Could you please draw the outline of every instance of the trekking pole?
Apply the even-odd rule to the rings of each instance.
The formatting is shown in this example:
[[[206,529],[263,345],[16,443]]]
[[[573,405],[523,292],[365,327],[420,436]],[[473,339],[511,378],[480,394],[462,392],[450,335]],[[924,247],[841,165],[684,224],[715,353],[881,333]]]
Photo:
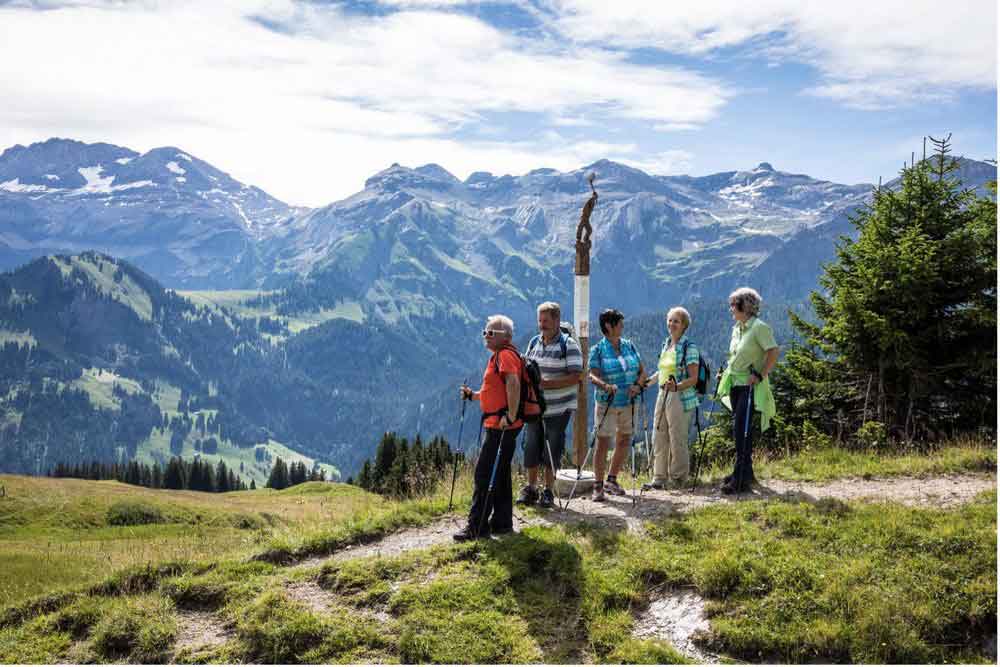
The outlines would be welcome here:
[[[467,404],[468,399],[463,390],[460,424],[457,443],[458,451],[461,452],[461,447],[462,435],[464,427],[464,421]],[[454,490],[457,476],[458,458],[457,454],[453,453],[453,474],[449,499],[448,511],[452,511]],[[463,381],[463,387],[467,386],[468,378]]]
[[[582,466],[577,466],[577,476],[563,509],[567,509],[574,495],[576,487],[581,478],[582,469],[586,467],[588,461],[593,453],[597,435],[601,428],[611,408],[611,399],[605,406],[606,408],[599,424],[595,429],[586,455],[584,460]]]
[[[746,412],[744,434],[744,447],[746,450],[746,443],[750,436],[751,424],[751,418],[753,410],[754,385],[748,385],[747,405]],[[737,490],[742,489],[743,477],[745,473],[744,467],[739,466],[740,473],[737,480]],[[751,376],[756,375],[756,371],[751,364],[750,369]]]
[[[561,512],[563,508],[561,499],[556,490],[556,482],[558,479],[558,469],[554,460],[551,448],[551,445],[547,439],[547,435],[544,423],[544,417],[540,417],[539,422],[541,426],[541,436],[548,452],[550,468],[551,468],[553,476],[553,486],[552,490],[557,502],[557,507]]]
[[[704,442],[700,419],[700,404],[695,409],[695,417],[698,436],[697,441],[699,445],[699,449],[696,453],[693,467],[692,488],[697,487],[700,471],[700,467],[704,453]]]
[[[496,456],[493,464],[486,492],[483,503],[483,509],[477,536],[481,535],[491,508],[489,504],[490,498],[494,491],[495,485],[495,479],[502,451],[503,441],[506,429],[502,427]]]
[[[633,507],[638,501],[637,477],[636,462],[636,452],[637,446],[634,437],[631,443],[631,449],[633,484],[633,492],[632,497]],[[635,396],[633,396],[630,402],[631,404],[631,416],[633,427],[634,429],[634,416]]]
[[[646,409],[644,396],[645,386],[640,394],[640,402],[642,411],[643,439],[643,445],[647,461],[646,470],[646,474],[649,476],[652,464],[652,455],[650,439],[648,433],[649,420]],[[645,484],[639,491],[639,499],[634,502],[640,501],[645,490]]]

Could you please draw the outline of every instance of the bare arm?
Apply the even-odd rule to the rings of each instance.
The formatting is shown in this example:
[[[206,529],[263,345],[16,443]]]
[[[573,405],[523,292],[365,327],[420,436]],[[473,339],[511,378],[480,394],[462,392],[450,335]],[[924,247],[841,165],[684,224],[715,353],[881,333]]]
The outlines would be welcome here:
[[[509,414],[519,406],[521,388],[519,379],[516,374],[511,373],[505,376],[505,386],[507,398],[508,413],[507,418],[507,424],[513,423]]]
[[[679,383],[676,383],[676,387],[672,390],[679,392],[696,385],[698,378],[698,363],[694,363],[687,366],[687,378]]]
[[[764,368],[759,371],[763,378],[767,378],[770,373],[776,364],[781,349],[777,346],[766,351],[764,363]],[[749,381],[751,386],[758,383],[759,381],[755,375],[751,374]]]
[[[558,389],[576,385],[584,379],[584,371],[558,374],[554,377],[547,380],[542,380],[541,385],[542,389]]]
[[[780,347],[774,347],[767,351],[765,359],[764,368],[762,371],[762,375],[766,378],[776,365],[780,351]]]

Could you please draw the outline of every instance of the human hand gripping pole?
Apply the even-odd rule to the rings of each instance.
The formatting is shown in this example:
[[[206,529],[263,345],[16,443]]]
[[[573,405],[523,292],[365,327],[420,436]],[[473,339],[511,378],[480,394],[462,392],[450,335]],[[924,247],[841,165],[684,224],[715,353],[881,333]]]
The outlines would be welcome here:
[[[460,426],[458,435],[457,444],[458,452],[462,451],[461,447],[462,435],[464,427],[464,421],[467,404],[472,398],[464,391],[468,384],[468,378],[464,379],[462,387]],[[457,476],[458,454],[452,451],[453,461],[453,474],[449,499],[448,511],[451,512],[453,505],[453,496]]]

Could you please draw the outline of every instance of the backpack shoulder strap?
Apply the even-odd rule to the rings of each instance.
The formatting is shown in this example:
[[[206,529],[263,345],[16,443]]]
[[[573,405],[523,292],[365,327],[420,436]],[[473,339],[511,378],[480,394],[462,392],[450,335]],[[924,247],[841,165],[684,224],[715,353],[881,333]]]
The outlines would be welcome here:
[[[525,354],[526,357],[529,356],[534,349],[539,343],[541,339],[541,334],[536,334],[529,342]]]
[[[565,361],[568,353],[568,335],[564,332],[560,331],[560,338],[559,338],[561,349],[562,357]]]

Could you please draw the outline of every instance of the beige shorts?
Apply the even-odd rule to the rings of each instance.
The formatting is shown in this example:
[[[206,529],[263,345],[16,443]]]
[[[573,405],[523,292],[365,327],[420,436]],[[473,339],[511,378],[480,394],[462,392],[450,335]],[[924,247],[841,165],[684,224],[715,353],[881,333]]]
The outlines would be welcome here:
[[[596,403],[594,417],[596,425],[600,425],[603,418],[603,423],[598,432],[598,437],[614,437],[616,433],[620,436],[631,436],[634,431],[633,411],[632,406],[616,407],[607,408],[604,404]],[[608,413],[604,419],[606,408]]]

